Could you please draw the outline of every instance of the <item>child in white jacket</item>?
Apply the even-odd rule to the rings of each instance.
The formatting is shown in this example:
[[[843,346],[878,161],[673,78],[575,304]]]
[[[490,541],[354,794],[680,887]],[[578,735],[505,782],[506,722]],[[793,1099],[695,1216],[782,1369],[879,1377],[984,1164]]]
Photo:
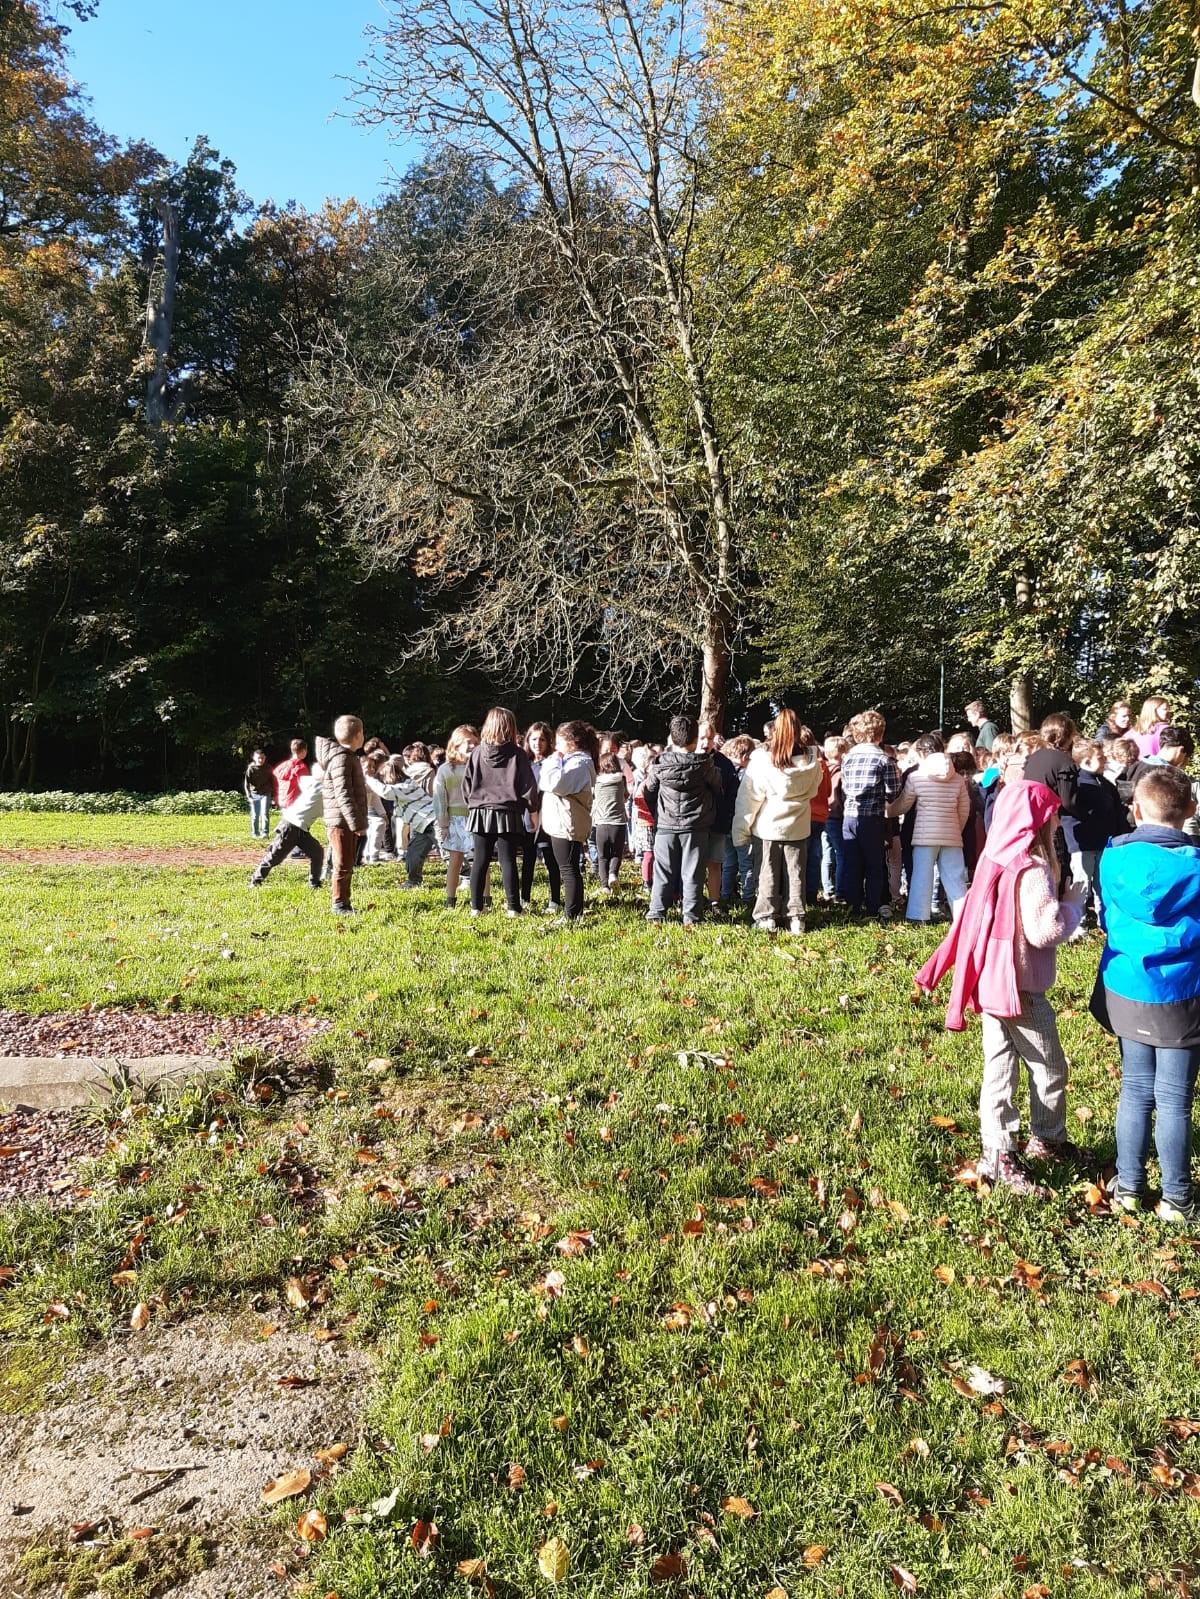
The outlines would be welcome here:
[[[766,743],[751,754],[740,785],[731,836],[735,848],[746,845],[752,836],[761,842],[758,891],[753,913],[755,928],[770,932],[784,924],[784,872],[787,878],[787,926],[796,936],[805,932],[805,876],[807,843],[811,830],[811,801],[820,786],[822,771],[819,752],[808,729],[801,724],[795,712],[785,709],[776,716]]]
[[[935,869],[955,920],[967,895],[968,883],[962,840],[971,811],[971,799],[966,779],[955,769],[938,736],[931,733],[916,740],[911,748],[918,764],[906,773],[899,796],[887,806],[888,817],[897,817],[916,807],[912,844],[912,866],[906,912],[908,922],[928,923],[931,913]]]

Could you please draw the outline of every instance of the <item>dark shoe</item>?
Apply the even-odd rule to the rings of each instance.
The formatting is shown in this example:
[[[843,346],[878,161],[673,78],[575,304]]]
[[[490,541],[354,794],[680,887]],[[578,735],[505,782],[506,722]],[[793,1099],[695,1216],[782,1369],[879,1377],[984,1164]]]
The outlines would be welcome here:
[[[264,879],[254,876],[249,881],[249,886],[256,888],[263,886]]]
[[[1146,1207],[1146,1190],[1126,1190],[1121,1186],[1118,1178],[1114,1178],[1108,1193],[1108,1200],[1112,1210],[1134,1214]]]
[[[352,916],[357,914],[353,907],[347,904],[340,902],[335,902],[332,907],[334,916]]]
[[[1200,1222],[1200,1204],[1193,1195],[1185,1199],[1172,1200],[1164,1196],[1155,1207],[1155,1214],[1159,1220],[1171,1223],[1192,1225]]]
[[[324,886],[322,879],[310,880],[309,885],[312,890],[321,890]]]

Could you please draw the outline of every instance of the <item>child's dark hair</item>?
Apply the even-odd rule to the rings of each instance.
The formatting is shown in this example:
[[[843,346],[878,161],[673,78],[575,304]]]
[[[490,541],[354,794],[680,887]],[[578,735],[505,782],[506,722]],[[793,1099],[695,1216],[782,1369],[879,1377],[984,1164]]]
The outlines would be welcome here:
[[[1053,712],[1042,721],[1039,732],[1048,745],[1056,750],[1069,752],[1078,734],[1076,726],[1071,718],[1062,712]]]
[[[912,752],[922,758],[935,753],[942,753],[944,749],[944,742],[939,734],[932,732],[919,736],[911,746]]]
[[[1168,749],[1182,749],[1189,760],[1195,755],[1195,746],[1192,736],[1185,728],[1170,725],[1161,729],[1159,736],[1159,749],[1161,754]]]
[[[698,737],[698,723],[695,717],[684,713],[680,713],[673,717],[670,724],[670,737],[673,744],[677,747],[682,748],[695,743]]]
[[[610,750],[599,757],[599,772],[607,774],[617,773],[621,771],[621,764],[615,752]]]
[[[395,755],[383,763],[378,774],[382,780],[390,784],[397,784],[405,778],[404,767],[404,758],[400,755]]]
[[[971,751],[956,751],[949,756],[951,766],[957,773],[969,777],[974,777],[978,770],[975,753]]]
[[[595,765],[599,763],[599,740],[596,730],[591,724],[581,720],[573,720],[560,723],[555,733],[570,743],[578,750],[588,754]]]
[[[297,757],[307,753],[307,745],[305,741],[295,737],[290,744],[290,748],[293,755]]]
[[[403,759],[406,764],[421,763],[429,764],[429,750],[425,743],[418,740],[406,746],[403,752]]]
[[[1167,765],[1149,768],[1138,781],[1134,790],[1133,798],[1148,819],[1180,829],[1192,809],[1193,801],[1191,782],[1181,769]]]

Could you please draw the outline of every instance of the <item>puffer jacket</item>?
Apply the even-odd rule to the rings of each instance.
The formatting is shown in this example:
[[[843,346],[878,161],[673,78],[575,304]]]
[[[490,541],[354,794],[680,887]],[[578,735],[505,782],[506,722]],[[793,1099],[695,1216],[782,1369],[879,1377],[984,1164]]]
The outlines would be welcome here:
[[[629,788],[626,777],[622,771],[611,773],[599,773],[595,779],[593,799],[593,820],[596,826],[624,826],[627,822],[627,803],[629,796]]]
[[[326,828],[342,826],[356,833],[365,833],[368,816],[368,794],[361,761],[356,753],[330,739],[319,737],[316,741],[317,758],[324,770],[322,789],[324,804],[324,820]]]
[[[549,837],[578,842],[587,841],[591,829],[593,793],[596,775],[591,756],[585,751],[575,750],[563,755],[554,752],[540,763],[539,782],[542,794],[541,827]]]
[[[657,831],[672,833],[699,832],[707,833],[713,830],[719,796],[722,790],[722,779],[709,754],[669,747],[648,765],[642,793],[655,812]]]
[[[964,830],[970,818],[972,805],[966,778],[955,770],[949,757],[938,751],[922,758],[917,767],[908,773],[900,794],[887,807],[888,817],[898,817],[916,807],[912,841],[914,847],[962,847]]]
[[[787,768],[776,767],[767,748],[756,749],[751,755],[742,778],[730,839],[736,848],[745,846],[753,836],[766,841],[801,842],[811,834],[811,801],[821,784],[824,771],[817,746],[809,746],[793,757]]]
[[[1186,1048],[1200,1047],[1200,851],[1183,832],[1157,824],[1146,824],[1112,842],[1100,857],[1099,886],[1107,938],[1091,1003],[1092,1013],[1105,1028],[1119,1036],[1159,1047]]]

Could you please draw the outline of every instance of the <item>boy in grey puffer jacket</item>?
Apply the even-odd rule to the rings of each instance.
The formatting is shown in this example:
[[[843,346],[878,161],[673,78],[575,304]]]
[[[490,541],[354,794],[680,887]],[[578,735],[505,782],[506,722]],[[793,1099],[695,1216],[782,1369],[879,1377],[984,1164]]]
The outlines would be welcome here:
[[[646,921],[661,924],[673,899],[682,894],[684,926],[697,926],[703,917],[705,860],[722,780],[709,754],[697,752],[698,726],[695,718],[682,714],[671,719],[669,748],[650,763],[642,793],[652,805],[657,802],[652,898]]]

